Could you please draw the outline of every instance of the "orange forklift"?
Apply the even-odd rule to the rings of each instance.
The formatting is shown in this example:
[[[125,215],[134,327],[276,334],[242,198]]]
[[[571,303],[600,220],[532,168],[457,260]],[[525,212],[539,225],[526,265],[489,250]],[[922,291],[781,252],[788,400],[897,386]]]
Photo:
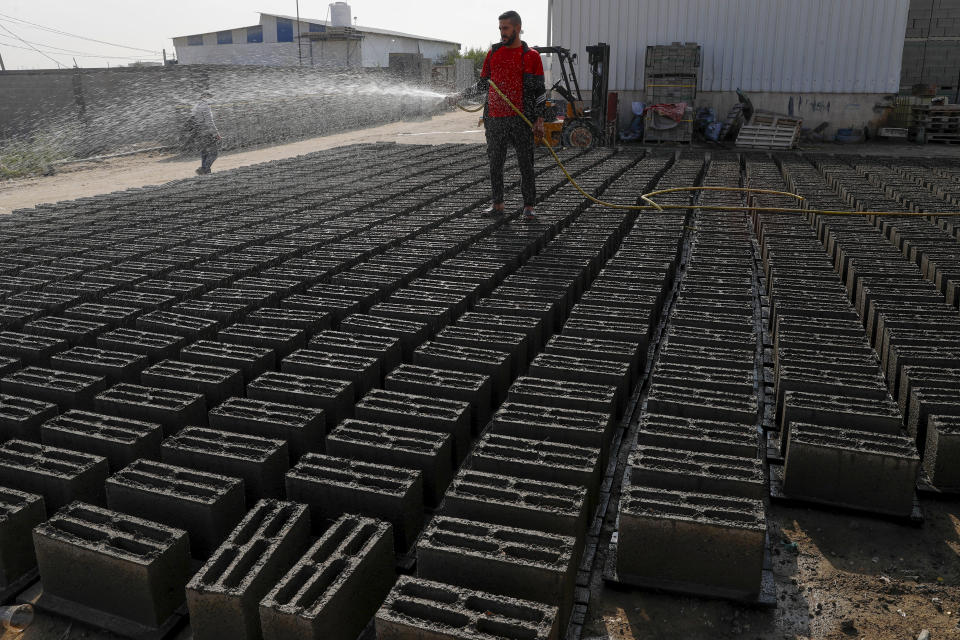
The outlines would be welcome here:
[[[539,53],[557,56],[561,76],[550,89],[561,96],[566,104],[564,117],[560,117],[552,102],[548,100],[548,111],[544,127],[546,140],[553,146],[586,148],[605,145],[615,139],[616,133],[617,102],[615,93],[608,96],[610,47],[606,42],[586,47],[592,79],[590,107],[586,109],[574,66],[578,55],[563,47],[535,47]]]

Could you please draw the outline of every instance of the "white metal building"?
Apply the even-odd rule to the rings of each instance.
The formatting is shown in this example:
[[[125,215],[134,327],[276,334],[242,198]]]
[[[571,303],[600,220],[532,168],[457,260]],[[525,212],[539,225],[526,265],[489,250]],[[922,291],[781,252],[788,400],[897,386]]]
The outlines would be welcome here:
[[[459,43],[380,29],[352,25],[349,5],[343,1],[331,4],[331,20],[319,20],[275,14],[261,13],[259,24],[251,26],[173,38],[179,64],[216,64],[284,66],[319,66],[341,68],[372,67],[389,67],[389,53],[418,53],[438,64],[460,49]]]
[[[666,45],[676,42],[696,42],[702,46],[702,61],[697,106],[714,106],[721,118],[736,100],[735,91],[738,87],[747,93],[757,108],[803,116],[806,127],[829,121],[832,128],[875,124],[886,96],[898,93],[909,0],[590,0],[548,0],[550,42],[581,54],[577,71],[583,85],[589,88],[586,46],[602,41],[611,45],[610,90],[621,92],[621,117],[628,120],[631,100],[643,100],[645,55],[647,45]]]

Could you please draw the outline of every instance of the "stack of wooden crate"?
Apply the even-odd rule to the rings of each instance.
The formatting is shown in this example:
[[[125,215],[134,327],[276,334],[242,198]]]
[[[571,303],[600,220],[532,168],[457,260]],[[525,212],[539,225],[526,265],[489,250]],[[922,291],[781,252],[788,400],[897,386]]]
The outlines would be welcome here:
[[[688,143],[692,140],[693,124],[693,106],[697,93],[701,60],[701,46],[695,43],[683,43],[675,42],[670,45],[647,46],[646,54],[645,77],[645,96],[647,105],[686,103],[688,107],[682,121],[673,126],[668,120],[649,110],[645,117],[644,141],[650,143],[670,142],[675,143]]]
[[[915,140],[924,139],[928,142],[937,142],[951,144],[960,144],[960,105],[926,105],[912,106],[911,138]],[[925,132],[923,136],[919,135],[921,130]]]

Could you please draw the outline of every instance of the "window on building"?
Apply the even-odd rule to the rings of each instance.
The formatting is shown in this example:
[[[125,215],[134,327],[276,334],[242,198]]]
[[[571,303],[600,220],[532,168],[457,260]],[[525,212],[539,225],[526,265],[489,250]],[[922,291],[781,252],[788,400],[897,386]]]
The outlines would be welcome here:
[[[217,33],[217,45],[232,44],[233,42],[232,31],[222,31]]]
[[[203,46],[203,35],[192,35],[188,36],[188,40],[187,42],[188,46]]]
[[[277,42],[293,42],[293,23],[291,20],[283,18],[277,18]]]
[[[247,27],[247,43],[263,43],[263,32],[262,25],[256,25],[258,26]]]
[[[321,24],[309,23],[309,32],[314,33],[321,33],[326,31],[326,26]]]

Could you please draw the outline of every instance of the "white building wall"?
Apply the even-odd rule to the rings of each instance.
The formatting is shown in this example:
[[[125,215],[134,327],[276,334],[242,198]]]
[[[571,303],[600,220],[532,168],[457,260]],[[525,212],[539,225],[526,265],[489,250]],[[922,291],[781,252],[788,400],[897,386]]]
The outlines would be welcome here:
[[[611,91],[633,91],[643,89],[646,46],[695,41],[702,46],[701,91],[728,92],[738,88],[751,92],[814,93],[886,93],[898,91],[909,0],[550,0],[552,17],[551,42],[579,54],[577,73],[582,81],[590,77],[585,46],[605,41],[611,45]]]
[[[435,63],[442,63],[450,53],[456,53],[459,49],[457,45],[392,35],[366,32],[363,42],[363,67],[389,67],[389,53],[418,53],[431,60]]]

